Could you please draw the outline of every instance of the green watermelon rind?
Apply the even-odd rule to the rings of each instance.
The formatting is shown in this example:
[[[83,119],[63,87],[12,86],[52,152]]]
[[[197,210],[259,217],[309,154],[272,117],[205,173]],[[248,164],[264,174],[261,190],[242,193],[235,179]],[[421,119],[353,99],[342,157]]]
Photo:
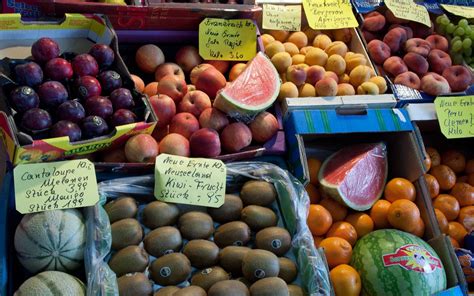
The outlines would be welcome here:
[[[369,209],[382,197],[384,190],[383,186],[372,202],[366,205],[358,205],[352,202],[348,198],[344,197],[343,193],[339,191],[339,186],[328,183],[324,178],[324,171],[327,165],[337,154],[337,152],[335,152],[326,159],[322,164],[318,174],[319,183],[323,190],[327,195],[335,200],[341,204],[345,205],[350,208],[357,211],[364,211]],[[384,176],[385,174],[384,183],[386,183],[388,175],[388,166],[386,162]]]

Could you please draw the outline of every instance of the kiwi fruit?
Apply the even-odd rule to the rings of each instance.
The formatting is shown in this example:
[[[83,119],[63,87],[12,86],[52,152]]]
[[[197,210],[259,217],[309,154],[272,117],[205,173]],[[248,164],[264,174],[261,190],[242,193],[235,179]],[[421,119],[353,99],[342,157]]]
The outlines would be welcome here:
[[[277,193],[274,187],[271,183],[264,181],[251,180],[246,182],[241,189],[240,196],[242,200],[245,205],[249,205],[270,206],[275,200],[277,196]]]
[[[250,287],[250,291],[251,295],[266,296],[289,296],[289,290],[287,284],[281,279],[277,277],[270,277],[261,279],[256,282]]]
[[[222,268],[218,266],[212,266],[214,267],[204,269],[194,274],[191,279],[191,284],[199,286],[207,292],[211,286],[220,281],[226,280],[230,279],[230,275]]]
[[[144,246],[146,251],[151,255],[157,257],[174,252],[176,252],[180,250],[182,246],[182,238],[180,233],[178,229],[174,227],[170,226],[164,226],[155,229],[150,232],[145,236],[144,241]]]
[[[255,240],[257,248],[267,250],[272,252],[278,256],[282,256],[290,249],[291,245],[291,236],[287,230],[283,228],[279,227],[269,227],[259,231],[256,235],[256,239]]]
[[[184,281],[188,278],[191,273],[192,268],[190,262],[186,256],[181,253],[172,253],[163,256],[157,259],[152,262],[149,268],[150,276],[156,284],[164,286],[172,285],[176,285]]]
[[[117,281],[119,293],[120,296],[151,295],[152,295],[153,291],[153,287],[151,282],[148,278],[144,273],[136,273],[124,275],[118,278]]]
[[[225,197],[224,203],[221,207],[217,208],[208,208],[208,212],[215,222],[224,223],[239,220],[240,218],[243,205],[242,201],[239,196],[231,194],[226,194]]]
[[[294,281],[297,275],[298,270],[296,264],[291,260],[285,257],[280,257],[279,259],[280,271],[278,275],[278,277],[282,278],[286,283],[290,283]]]
[[[250,293],[248,287],[243,283],[237,280],[226,280],[215,283],[214,285],[210,286],[212,287],[208,290],[208,296],[250,296]]]
[[[205,290],[198,286],[192,285],[181,289],[173,294],[173,296],[206,296],[207,294]]]
[[[250,241],[251,231],[247,224],[241,221],[232,221],[234,222],[229,222],[218,227],[214,235],[214,242],[221,248],[232,245],[239,246],[244,246]]]
[[[237,246],[227,246],[220,251],[219,256],[219,265],[225,269],[226,271],[231,273],[234,277],[240,275],[242,272],[242,262],[244,257],[251,249],[247,247]]]
[[[154,229],[163,226],[167,226],[176,224],[179,216],[179,210],[177,206],[173,204],[159,201],[155,201],[148,204],[143,210],[143,224],[149,228]]]
[[[252,230],[257,231],[267,227],[276,226],[278,220],[277,216],[274,211],[268,208],[260,206],[254,205],[249,205],[244,208],[241,213],[241,217],[242,221],[246,223]]]
[[[245,277],[240,277],[236,279],[237,281],[242,282],[248,289],[252,284],[252,282],[248,281]]]
[[[137,213],[138,209],[136,200],[130,197],[120,197],[105,204],[104,207],[105,211],[106,211],[111,224],[119,220],[129,218],[134,218]]]
[[[176,286],[167,286],[162,288],[161,288],[154,293],[153,296],[170,296],[174,295],[174,293],[182,289]]]
[[[141,272],[145,271],[149,261],[149,257],[144,249],[136,245],[132,245],[124,248],[115,253],[111,258],[108,264],[110,268],[114,271],[117,277],[119,277],[128,273]]]
[[[305,296],[306,294],[303,289],[299,286],[291,284],[289,286],[288,284],[289,295],[292,296]]]
[[[112,243],[112,249],[119,250],[131,245],[138,245],[141,241],[143,237],[143,230],[140,224],[136,219],[131,218],[127,218],[115,222],[111,225]]]
[[[214,242],[206,240],[199,239],[189,241],[185,246],[183,250],[183,254],[190,260],[192,266],[196,268],[201,269],[209,267],[217,264],[218,260],[219,252],[219,248]]]
[[[264,250],[254,249],[247,252],[242,261],[242,271],[245,278],[251,282],[254,282],[260,279],[271,277],[277,277],[280,270],[279,265],[279,261],[277,256],[271,252]]]
[[[206,213],[193,211],[183,214],[179,219],[179,228],[181,233],[183,237],[189,240],[198,239],[206,239],[210,237],[214,231],[214,227],[212,218]]]

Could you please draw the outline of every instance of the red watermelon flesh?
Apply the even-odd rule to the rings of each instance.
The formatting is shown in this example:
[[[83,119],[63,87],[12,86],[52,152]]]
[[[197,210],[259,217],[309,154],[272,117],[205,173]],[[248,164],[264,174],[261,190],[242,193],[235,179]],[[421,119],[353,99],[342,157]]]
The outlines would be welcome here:
[[[321,167],[319,174],[319,180],[324,192],[341,203],[355,210],[360,211],[369,209],[382,195],[387,176],[387,166],[386,147],[384,143],[378,143],[374,144],[361,144],[344,148],[338,151],[325,160]]]

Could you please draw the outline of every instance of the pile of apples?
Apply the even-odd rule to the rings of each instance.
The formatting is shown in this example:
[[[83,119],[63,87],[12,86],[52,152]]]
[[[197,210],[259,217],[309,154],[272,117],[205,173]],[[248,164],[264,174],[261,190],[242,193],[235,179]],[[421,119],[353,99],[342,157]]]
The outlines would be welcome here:
[[[145,85],[143,79],[136,75],[132,75],[137,90],[148,94],[150,104],[158,119],[153,135],[137,135],[129,139],[124,147],[103,153],[103,162],[131,162],[135,163],[152,162],[158,154],[162,153],[190,157],[216,157],[225,153],[236,153],[248,147],[251,143],[262,144],[271,139],[278,131],[279,125],[275,116],[268,112],[263,112],[258,115],[249,123],[238,122],[212,106],[213,101],[218,91],[226,86],[227,80],[226,75],[231,63],[227,61],[203,61],[198,52],[197,48],[193,46],[185,46],[176,52],[175,62],[165,62],[165,56],[163,52],[158,46],[151,44],[141,46],[136,52],[135,59],[136,64],[141,71],[154,77],[154,80]],[[233,81],[243,70],[247,64],[241,63],[235,63],[231,68],[228,74],[229,81]]]
[[[449,44],[446,38],[435,33],[433,24],[429,27],[419,23],[413,22],[395,17],[389,9],[383,14],[377,11],[371,12],[365,15],[362,31],[368,45],[368,51],[372,59],[391,79],[395,83],[419,90],[434,96],[463,91],[470,86],[472,80],[471,71],[462,65],[453,65],[449,52]]]

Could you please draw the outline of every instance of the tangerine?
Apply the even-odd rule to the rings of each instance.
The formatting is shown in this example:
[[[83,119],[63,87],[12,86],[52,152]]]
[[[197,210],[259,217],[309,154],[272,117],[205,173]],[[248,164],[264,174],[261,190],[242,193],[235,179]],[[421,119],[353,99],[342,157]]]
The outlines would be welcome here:
[[[350,223],[342,221],[339,221],[334,223],[327,232],[326,237],[339,237],[344,239],[348,241],[351,245],[352,246],[354,246],[358,238],[356,229]]]
[[[369,233],[373,231],[374,227],[374,222],[370,216],[368,214],[358,212],[360,213],[354,213],[350,214],[346,217],[346,221],[352,225],[356,230],[358,238],[360,238]]]
[[[388,211],[390,207],[391,203],[388,201],[380,199],[372,207],[370,211],[370,216],[374,222],[376,230],[377,229],[386,228],[390,227],[390,224],[387,217],[388,215]]]
[[[414,185],[408,180],[404,178],[393,178],[387,183],[385,187],[384,194],[385,199],[390,202],[394,202],[396,200],[402,199],[406,199],[414,202],[416,195],[416,191]]]
[[[354,268],[349,265],[345,264],[341,264],[333,268],[330,272],[330,277],[334,290],[336,296],[358,296],[361,291],[361,281],[360,276]]]
[[[330,212],[320,205],[310,205],[309,210],[309,214],[307,219],[307,223],[313,236],[319,236],[323,235],[328,231],[332,224],[333,220]]]
[[[342,221],[343,221],[346,216],[348,211],[347,207],[339,203],[338,202],[331,198],[323,198],[320,203],[320,205],[327,209],[330,212],[333,219],[333,222]]]
[[[453,196],[458,200],[459,204],[461,207],[474,205],[474,187],[467,183],[461,182],[459,182],[455,184],[450,193]]]
[[[415,224],[416,224],[416,228],[410,233],[412,234],[419,237],[423,237],[425,230],[425,225],[424,221],[420,218]]]
[[[449,150],[444,152],[441,156],[441,164],[447,165],[449,167],[456,173],[460,173],[464,171],[466,166],[466,160],[464,155],[458,151],[454,150]]]
[[[452,221],[448,223],[449,228],[448,232],[449,236],[450,236],[454,239],[462,246],[464,239],[464,238],[467,234],[467,230],[465,229],[463,225],[458,222],[454,221]]]
[[[350,243],[346,240],[342,238],[336,237],[331,237],[323,239],[320,243],[320,248],[323,248],[329,268],[335,267],[341,264],[349,264],[352,254],[352,248]]]
[[[424,162],[425,167],[426,171],[429,171],[432,165],[432,163],[431,158],[429,154],[427,154],[426,157],[423,162]]]
[[[308,167],[310,176],[310,183],[312,183],[314,185],[318,185],[319,183],[318,177],[319,171],[321,167],[321,162],[319,159],[313,158],[308,158]]]
[[[446,217],[443,212],[436,208],[434,209],[436,217],[436,218],[438,222],[440,229],[442,233],[447,234],[449,229],[448,226],[448,221]]]
[[[389,208],[387,217],[389,222],[392,227],[408,232],[414,232],[417,227],[417,222],[419,222],[420,216],[420,212],[416,204],[409,200],[404,199],[400,199],[395,201],[391,204]]]
[[[317,204],[320,200],[321,198],[318,190],[317,187],[310,183],[308,183],[305,187],[306,190],[308,194],[310,201],[311,204]]]
[[[456,219],[458,215],[460,210],[460,206],[459,203],[455,197],[451,195],[447,194],[441,194],[436,198],[434,199],[433,204],[434,208],[436,208],[440,210],[446,217],[448,221],[452,221]]]
[[[441,164],[441,157],[439,153],[435,148],[431,147],[426,147],[427,156],[430,158],[431,162],[431,167],[437,166]]]
[[[462,208],[461,207],[457,221],[460,223],[469,231],[474,230],[474,206],[467,206]]]
[[[450,236],[449,237],[449,238],[453,248],[460,248],[460,246],[458,242],[453,238]]]
[[[440,186],[440,189],[445,190],[449,190],[453,187],[456,182],[456,176],[453,170],[449,167],[445,165],[439,165],[431,168],[430,173],[432,175],[436,178]]]
[[[134,83],[135,88],[138,92],[143,93],[144,89],[145,89],[145,85],[143,80],[138,76],[133,74],[130,74],[130,76],[132,79]]]
[[[316,248],[319,248],[320,244],[320,242],[324,239],[326,239],[322,236],[313,236],[314,244]]]
[[[147,84],[144,89],[144,93],[150,97],[155,95],[158,94],[158,82],[152,82],[148,84]]]
[[[439,195],[440,188],[439,184],[437,180],[433,175],[429,174],[425,174],[424,176],[429,190],[430,195],[432,199]]]

